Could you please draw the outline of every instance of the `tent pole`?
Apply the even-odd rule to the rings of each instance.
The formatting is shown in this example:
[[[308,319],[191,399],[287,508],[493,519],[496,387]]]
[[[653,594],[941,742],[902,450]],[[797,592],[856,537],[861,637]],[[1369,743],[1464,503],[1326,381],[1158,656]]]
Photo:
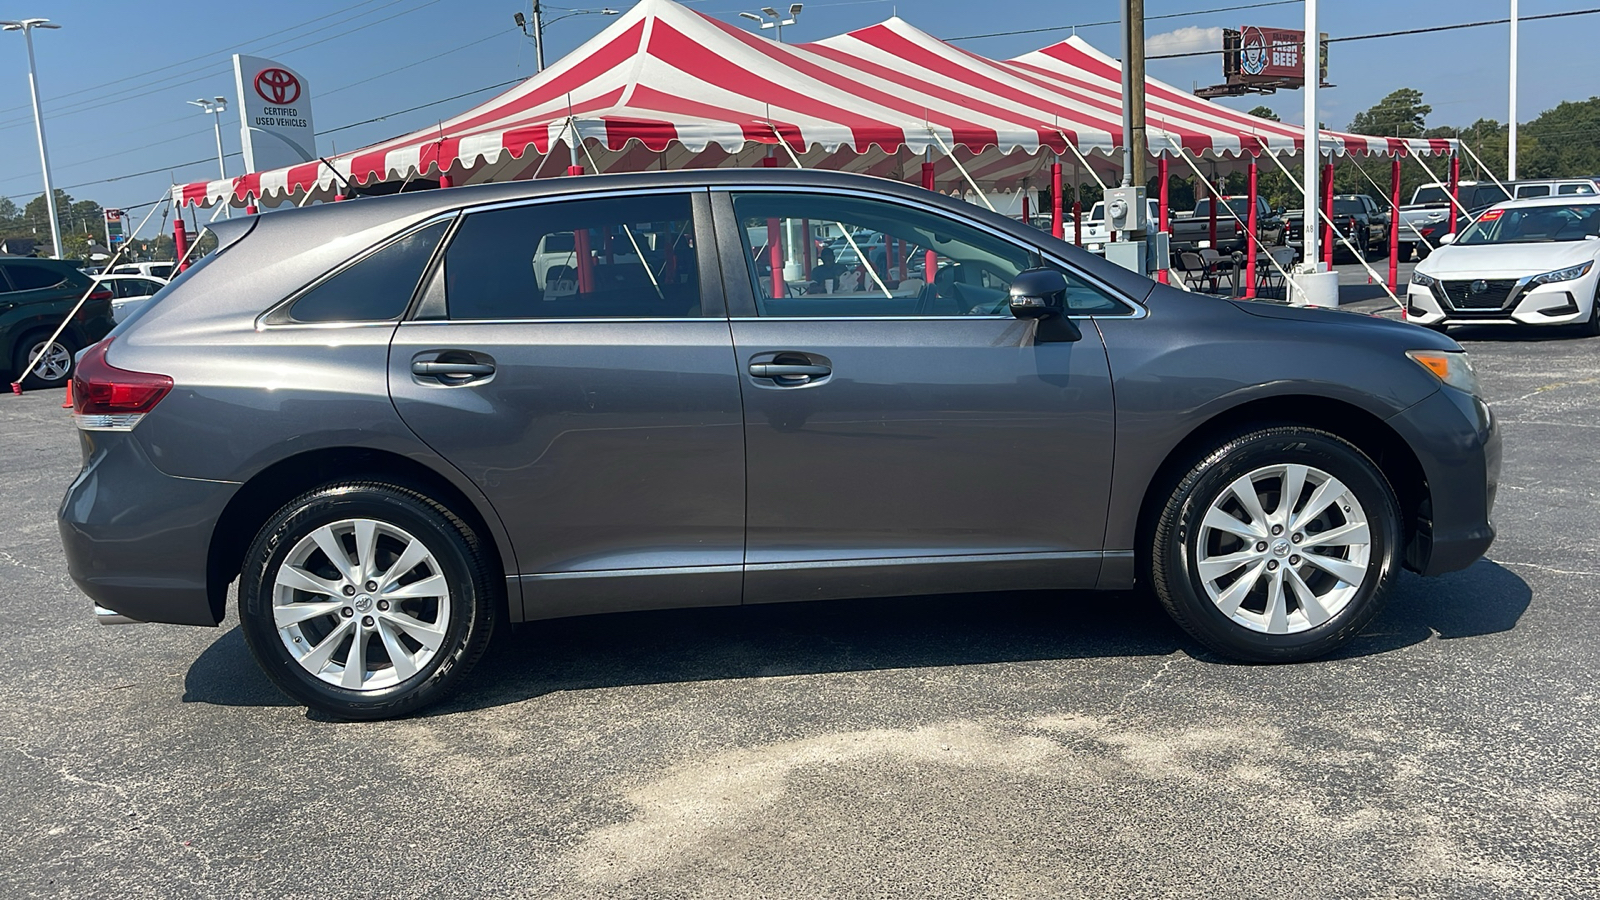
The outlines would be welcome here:
[[[1051,233],[1055,238],[1060,239],[1064,238],[1063,215],[1063,201],[1062,192],[1063,188],[1062,169],[1059,153],[1051,167],[1052,190]]]
[[[1246,241],[1246,282],[1245,299],[1254,299],[1257,295],[1256,275],[1257,255],[1257,242],[1253,239],[1258,233],[1258,168],[1257,163],[1253,158],[1248,167],[1248,194],[1247,201],[1249,205],[1246,227],[1250,237]]]
[[[1169,158],[1163,153],[1157,160],[1158,178],[1158,220],[1157,227],[1158,233],[1165,233],[1169,231]],[[1167,269],[1163,268],[1157,274],[1159,282],[1163,284],[1169,283],[1169,274]]]
[[[180,262],[178,271],[182,272],[187,266],[186,260],[188,243],[185,224],[181,214],[174,217],[174,249],[176,257]]]
[[[1460,209],[1459,196],[1460,168],[1460,156],[1453,149],[1450,161],[1449,190],[1453,204]],[[1452,214],[1448,233],[1456,234],[1456,216]]]
[[[1073,204],[1074,226],[1074,242],[1080,249],[1083,245],[1082,226],[1081,177],[1076,162],[1073,171],[1073,185],[1074,199]]]
[[[1323,221],[1323,260],[1330,272],[1333,267],[1334,245],[1335,238],[1332,216],[1333,207],[1335,167],[1331,151],[1323,171],[1324,184],[1322,186],[1323,196],[1322,200],[1323,210],[1326,214]]]
[[[1211,250],[1217,250],[1217,218],[1218,212],[1217,208],[1221,198],[1214,182],[1215,178],[1214,166],[1213,172],[1205,179],[1209,201],[1208,205],[1209,215],[1209,242]]]
[[[1390,292],[1398,292],[1398,261],[1399,246],[1398,231],[1400,223],[1400,200],[1402,175],[1400,157],[1397,152],[1392,161],[1391,172],[1391,218],[1388,237],[1389,260],[1388,275]]]

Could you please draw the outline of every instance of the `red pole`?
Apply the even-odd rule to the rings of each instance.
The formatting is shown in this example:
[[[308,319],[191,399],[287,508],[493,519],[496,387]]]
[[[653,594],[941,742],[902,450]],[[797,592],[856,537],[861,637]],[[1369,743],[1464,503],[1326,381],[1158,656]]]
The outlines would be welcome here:
[[[783,279],[783,252],[781,240],[780,225],[778,218],[768,218],[767,223],[767,235],[769,255],[769,261],[771,268],[771,297],[777,299],[785,296],[784,289],[786,285]]]
[[[1391,216],[1389,226],[1389,263],[1388,276],[1389,288],[1392,293],[1398,291],[1398,268],[1400,209],[1401,181],[1401,161],[1398,153],[1392,161],[1391,176]]]
[[[931,249],[924,252],[924,282],[931,285],[934,281],[937,273],[937,254]],[[930,161],[924,161],[921,167],[922,188],[931,191],[936,191],[934,164]]]
[[[1248,169],[1248,199],[1249,209],[1247,219],[1247,233],[1245,237],[1246,249],[1246,285],[1245,298],[1250,299],[1256,297],[1256,285],[1257,243],[1254,238],[1258,233],[1258,166],[1253,158]]]
[[[1450,214],[1449,234],[1456,234],[1456,220],[1459,203],[1460,157],[1452,153],[1449,179],[1450,181],[1449,187],[1453,202]]]
[[[1024,223],[1028,223],[1030,219],[1029,212],[1029,201],[1026,189],[1024,189],[1021,201],[1021,218]]]
[[[579,228],[574,231],[575,257],[576,255],[578,289],[580,293],[588,294],[594,291],[593,257],[588,228]]]
[[[1330,153],[1329,161],[1324,168],[1323,213],[1327,216],[1326,223],[1322,225],[1323,231],[1323,251],[1324,261],[1332,271],[1334,254],[1334,230],[1331,223],[1333,208],[1335,167]]]
[[[934,172],[934,164],[930,161],[925,161],[921,167],[922,188],[931,191],[936,191]]]
[[[175,259],[180,261],[179,268],[180,272],[187,268],[188,263],[186,259],[188,247],[188,243],[185,225],[180,211],[174,220],[174,229]]]
[[[253,203],[249,203],[245,208],[245,213],[248,215],[255,215],[259,213],[258,207]]]
[[[1052,166],[1051,172],[1052,194],[1052,221],[1051,230],[1054,237],[1061,240],[1064,236],[1062,182],[1062,167],[1058,159]]]
[[[1169,160],[1167,156],[1163,155],[1158,158],[1158,232],[1165,233],[1169,231]],[[1163,268],[1157,272],[1159,282],[1163,284],[1169,283],[1169,274],[1167,269]]]
[[[1210,201],[1208,205],[1209,213],[1209,240],[1210,248],[1214,250],[1217,248],[1217,228],[1218,224],[1217,217],[1217,207],[1221,198],[1216,186],[1208,179],[1206,183]]]
[[[576,176],[584,174],[584,166],[574,164],[569,166],[567,170],[567,175],[572,176]]]
[[[439,188],[448,188],[453,187],[453,179],[447,174],[441,174],[439,180]],[[581,174],[581,170],[576,174]],[[569,170],[569,174],[573,174]]]

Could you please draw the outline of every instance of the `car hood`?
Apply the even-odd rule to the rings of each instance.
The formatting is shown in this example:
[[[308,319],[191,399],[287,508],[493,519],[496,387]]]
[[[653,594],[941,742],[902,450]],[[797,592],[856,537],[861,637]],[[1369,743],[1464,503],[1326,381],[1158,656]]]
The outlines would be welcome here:
[[[1371,340],[1382,334],[1404,341],[1408,349],[1432,349],[1452,351],[1462,349],[1455,341],[1438,333],[1404,322],[1373,315],[1318,307],[1294,307],[1274,302],[1232,300],[1228,302],[1245,312],[1259,317],[1304,322],[1340,325],[1359,330]]]
[[[1584,240],[1580,241],[1471,246],[1451,245],[1440,248],[1417,266],[1416,271],[1437,278],[1449,278],[1468,275],[1477,276],[1519,277],[1539,274],[1572,266],[1594,259],[1600,254],[1600,242]]]

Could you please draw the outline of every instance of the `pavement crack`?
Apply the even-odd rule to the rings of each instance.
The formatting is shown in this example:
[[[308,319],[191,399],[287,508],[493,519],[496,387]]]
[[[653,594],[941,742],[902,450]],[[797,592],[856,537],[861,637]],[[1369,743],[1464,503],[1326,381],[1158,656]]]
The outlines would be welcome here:
[[[66,766],[60,764],[48,757],[30,752],[17,737],[7,737],[17,753],[27,759],[53,769],[63,782],[78,786],[102,790],[114,794],[119,798],[129,818],[135,820],[140,827],[148,827],[161,835],[173,846],[193,856],[202,865],[199,877],[188,877],[189,882],[197,886],[211,883],[212,861],[209,855],[192,841],[183,840],[169,828],[161,824],[141,809],[136,797],[123,786],[114,782],[98,781],[75,774]]]
[[[1161,677],[1167,673],[1178,658],[1174,656],[1165,660],[1155,673],[1142,684],[1125,694],[1122,699],[1126,700],[1152,687]]]
[[[1530,568],[1555,574],[1566,575],[1600,577],[1600,572],[1577,570],[1567,570],[1530,562],[1511,561],[1495,559],[1494,562],[1500,565]]]

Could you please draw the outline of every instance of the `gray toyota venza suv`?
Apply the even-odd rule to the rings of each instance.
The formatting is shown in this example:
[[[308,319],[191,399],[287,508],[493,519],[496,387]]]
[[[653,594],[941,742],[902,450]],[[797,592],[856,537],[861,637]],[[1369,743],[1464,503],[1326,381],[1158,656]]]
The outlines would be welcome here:
[[[349,719],[409,713],[449,693],[506,623],[615,611],[992,590],[1149,588],[1197,641],[1235,660],[1302,661],[1336,648],[1370,621],[1402,566],[1427,575],[1465,568],[1490,546],[1500,440],[1461,347],[1425,329],[1363,316],[1201,296],[1157,285],[1019,223],[923,190],[860,176],[766,169],[566,178],[405,194],[240,219],[213,226],[219,247],[82,356],[73,389],[85,463],[59,509],[70,572],[106,620],[217,625],[236,577],[243,635],[268,676],[297,700]]]

